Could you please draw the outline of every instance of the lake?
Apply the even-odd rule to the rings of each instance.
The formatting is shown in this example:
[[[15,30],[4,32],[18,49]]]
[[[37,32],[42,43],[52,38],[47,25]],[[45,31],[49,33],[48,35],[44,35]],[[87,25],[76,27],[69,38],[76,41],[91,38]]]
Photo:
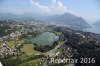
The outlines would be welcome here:
[[[58,40],[59,36],[57,36],[53,33],[49,32],[45,32],[41,34],[36,37],[29,40],[30,41],[33,43],[35,43],[39,45],[52,45],[53,42]]]
[[[83,30],[83,31],[96,33],[99,34],[100,34],[100,27],[94,26],[91,27],[93,28],[87,28]]]

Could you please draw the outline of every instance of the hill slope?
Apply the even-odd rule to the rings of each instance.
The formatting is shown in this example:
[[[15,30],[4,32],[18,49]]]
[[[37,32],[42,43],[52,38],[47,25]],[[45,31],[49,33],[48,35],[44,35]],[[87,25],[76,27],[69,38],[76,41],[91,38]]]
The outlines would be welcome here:
[[[69,13],[64,13],[66,14],[59,15],[55,15],[48,18],[48,20],[57,24],[58,24],[72,28],[78,28],[76,29],[82,28],[80,29],[84,28],[88,28],[91,27],[87,22],[86,20],[81,17],[79,17],[73,14]]]

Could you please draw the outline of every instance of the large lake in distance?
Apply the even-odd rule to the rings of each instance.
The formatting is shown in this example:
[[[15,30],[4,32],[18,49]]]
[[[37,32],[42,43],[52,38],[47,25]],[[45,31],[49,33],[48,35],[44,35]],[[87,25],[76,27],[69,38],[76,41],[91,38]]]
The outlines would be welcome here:
[[[99,34],[100,34],[100,26],[92,26],[92,28],[87,28],[83,30],[83,31],[96,33]]]

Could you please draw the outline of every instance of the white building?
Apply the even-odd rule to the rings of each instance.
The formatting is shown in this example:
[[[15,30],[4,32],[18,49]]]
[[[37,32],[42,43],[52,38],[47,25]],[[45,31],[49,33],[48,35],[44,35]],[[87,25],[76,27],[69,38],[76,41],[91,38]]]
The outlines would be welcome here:
[[[1,63],[0,61],[0,66],[3,66]]]

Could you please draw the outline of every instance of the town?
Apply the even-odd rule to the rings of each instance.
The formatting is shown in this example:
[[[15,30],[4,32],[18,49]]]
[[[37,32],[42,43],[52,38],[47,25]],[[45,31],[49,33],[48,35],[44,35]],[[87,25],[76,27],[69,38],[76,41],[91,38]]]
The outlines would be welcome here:
[[[1,63],[5,66],[38,66],[57,66],[55,65],[64,66],[73,66],[79,63],[68,64],[70,63],[49,63],[50,59],[53,58],[57,59],[62,58],[60,59],[67,58],[75,58],[77,59],[87,57],[95,57],[96,59],[96,60],[100,60],[100,58],[98,58],[100,53],[100,35],[98,34],[93,33],[89,32],[85,32],[71,29],[66,27],[53,25],[52,24],[42,23],[40,21],[36,21],[35,23],[34,19],[31,23],[31,21],[24,21],[8,20],[0,20],[0,58]],[[57,36],[59,36],[59,38],[58,40],[53,42],[51,46],[50,45],[46,45],[42,46],[35,43],[30,42],[29,40],[34,37],[34,38],[45,32],[48,32],[53,33]],[[89,54],[92,53],[94,54]],[[42,39],[44,39],[43,37]],[[98,62],[100,61],[96,61]],[[95,63],[94,64],[95,66]]]

